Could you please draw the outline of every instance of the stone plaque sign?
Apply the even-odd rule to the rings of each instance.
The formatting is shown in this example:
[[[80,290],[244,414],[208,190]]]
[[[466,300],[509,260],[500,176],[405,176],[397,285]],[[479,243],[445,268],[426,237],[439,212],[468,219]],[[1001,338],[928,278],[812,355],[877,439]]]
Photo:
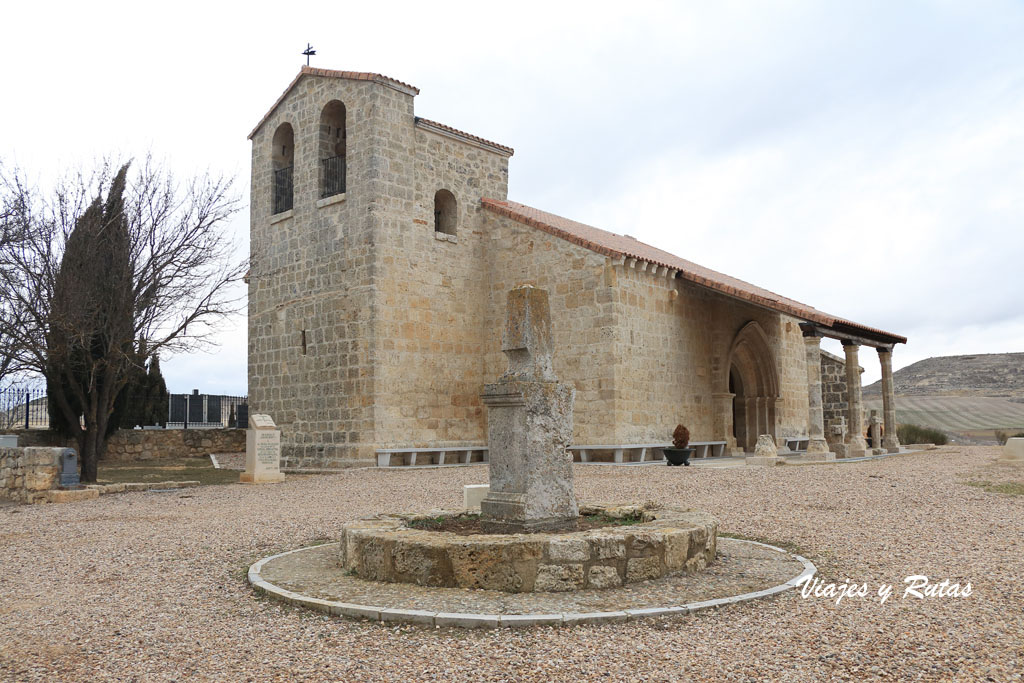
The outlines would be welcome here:
[[[280,440],[281,434],[270,415],[252,413],[249,417],[249,427],[246,437],[246,467],[240,478],[241,483],[274,483],[284,481],[285,475],[280,470],[280,459],[281,451]]]

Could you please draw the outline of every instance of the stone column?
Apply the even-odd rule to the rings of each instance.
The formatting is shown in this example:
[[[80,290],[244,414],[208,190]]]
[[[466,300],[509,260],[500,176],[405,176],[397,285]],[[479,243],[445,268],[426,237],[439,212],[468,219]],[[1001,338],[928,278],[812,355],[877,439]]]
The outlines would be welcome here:
[[[753,449],[759,434],[758,419],[757,411],[758,407],[757,397],[746,398],[745,404],[746,434],[745,438],[744,449],[750,448]]]
[[[883,407],[883,416],[884,434],[882,446],[891,452],[898,452],[900,445],[897,432],[895,413],[894,388],[892,369],[892,349],[880,347],[877,350],[881,367],[881,376]]]
[[[830,451],[824,436],[823,407],[821,376],[820,338],[816,336],[804,336],[806,357],[809,407],[808,435],[809,439],[807,453],[826,453]]]
[[[864,435],[861,381],[858,356],[859,345],[846,341],[842,341],[845,354],[845,367],[847,384],[848,420],[848,430],[847,443],[850,449],[846,457],[857,457],[863,455],[867,447]]]
[[[732,393],[712,393],[714,440],[727,441],[727,448],[734,448],[736,444],[733,432],[733,399],[736,395]]]
[[[758,436],[768,433],[768,399],[764,396],[758,396]],[[755,441],[755,447],[757,447],[757,441]]]

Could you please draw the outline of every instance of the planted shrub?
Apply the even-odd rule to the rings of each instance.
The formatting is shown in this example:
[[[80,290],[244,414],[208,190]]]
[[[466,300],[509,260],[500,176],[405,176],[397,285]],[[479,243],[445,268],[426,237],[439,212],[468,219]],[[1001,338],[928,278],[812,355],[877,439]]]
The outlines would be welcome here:
[[[910,424],[900,424],[897,429],[897,435],[901,444],[929,443],[937,445],[944,445],[948,443],[948,438],[945,433],[937,429]]]
[[[689,430],[681,424],[678,424],[673,433],[673,446],[677,449],[684,449],[688,447],[690,436]]]

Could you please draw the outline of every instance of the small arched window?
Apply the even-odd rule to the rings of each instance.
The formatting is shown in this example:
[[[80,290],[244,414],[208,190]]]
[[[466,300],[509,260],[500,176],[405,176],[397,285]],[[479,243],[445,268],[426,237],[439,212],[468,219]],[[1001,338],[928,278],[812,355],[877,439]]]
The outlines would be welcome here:
[[[455,197],[449,190],[442,189],[435,192],[434,205],[435,231],[441,233],[454,236],[456,234],[457,218],[457,205]]]
[[[346,110],[344,104],[336,100],[332,100],[322,109],[320,125],[319,155],[321,160],[320,183],[321,197],[328,197],[346,192]]]
[[[283,123],[276,129],[272,142],[272,152],[271,156],[273,179],[273,213],[277,214],[291,209],[293,205],[294,134],[292,127],[289,123]]]

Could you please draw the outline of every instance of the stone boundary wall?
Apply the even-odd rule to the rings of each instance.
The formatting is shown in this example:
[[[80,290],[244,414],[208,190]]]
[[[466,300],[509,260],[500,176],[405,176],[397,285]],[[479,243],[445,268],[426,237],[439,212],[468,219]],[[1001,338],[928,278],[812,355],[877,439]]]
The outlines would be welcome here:
[[[0,448],[0,497],[23,503],[40,502],[46,498],[46,492],[58,486],[61,448],[27,447],[16,448]]]
[[[240,453],[245,451],[246,429],[166,429],[162,430],[117,430],[108,441],[106,454],[103,460],[109,462],[139,461],[166,458],[205,456],[211,453]],[[53,432],[41,430],[18,430],[19,447],[66,447],[78,450],[75,440],[65,440]]]
[[[112,436],[108,443],[105,457],[105,461],[131,461],[167,458],[205,456],[211,453],[238,453],[246,451],[246,429],[169,429],[167,430],[120,430]]]

